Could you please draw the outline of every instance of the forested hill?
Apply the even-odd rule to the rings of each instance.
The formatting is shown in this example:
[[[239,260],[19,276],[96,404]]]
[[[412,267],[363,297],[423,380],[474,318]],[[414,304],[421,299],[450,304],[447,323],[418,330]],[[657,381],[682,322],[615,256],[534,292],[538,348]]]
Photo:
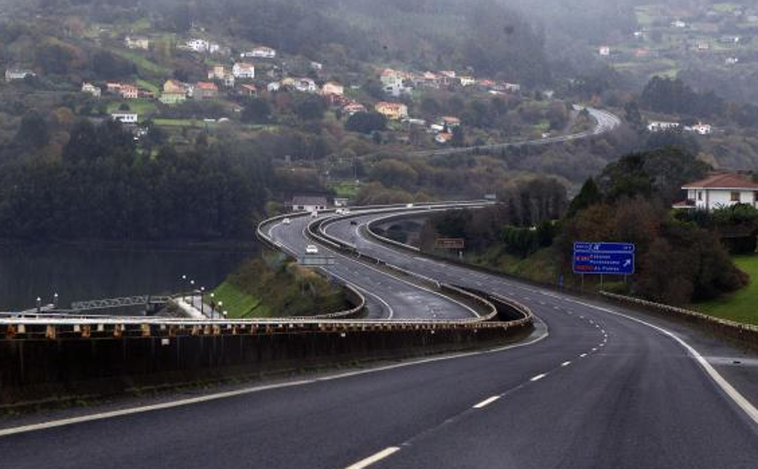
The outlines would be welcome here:
[[[501,4],[499,0],[218,0],[205,2],[180,0],[39,0],[39,8],[65,16],[72,15],[101,22],[135,21],[135,17],[151,16],[156,24],[168,30],[187,32],[193,24],[214,33],[226,33],[238,39],[265,44],[287,53],[303,55],[327,63],[354,61],[378,63],[403,63],[422,69],[449,69],[464,70],[469,66],[479,75],[486,75],[521,83],[543,83],[551,77],[545,57],[543,34],[516,12]]]

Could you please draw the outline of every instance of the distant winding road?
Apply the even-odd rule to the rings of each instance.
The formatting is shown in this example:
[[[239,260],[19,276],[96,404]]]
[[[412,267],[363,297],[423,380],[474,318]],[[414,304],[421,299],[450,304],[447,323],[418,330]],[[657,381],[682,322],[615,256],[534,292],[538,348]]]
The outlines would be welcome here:
[[[587,110],[591,117],[595,120],[596,124],[593,129],[587,131],[564,135],[531,140],[497,143],[499,144],[454,148],[448,148],[433,150],[425,150],[407,153],[411,156],[441,156],[466,153],[470,153],[474,151],[495,151],[509,148],[527,146],[535,146],[573,141],[604,134],[609,132],[621,125],[621,120],[615,115],[609,112],[593,108],[574,105],[575,111]]]

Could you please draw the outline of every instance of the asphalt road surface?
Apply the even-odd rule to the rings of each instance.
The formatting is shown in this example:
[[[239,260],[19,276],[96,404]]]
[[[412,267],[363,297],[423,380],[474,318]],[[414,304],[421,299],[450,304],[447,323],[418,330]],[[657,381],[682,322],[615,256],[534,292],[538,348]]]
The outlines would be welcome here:
[[[619,308],[587,301],[378,246],[348,222],[331,226],[328,233],[343,238],[376,256],[404,264],[428,276],[511,297],[528,306],[542,319],[532,337],[514,346],[336,375],[305,376],[301,380],[215,399],[4,436],[0,429],[1,467],[16,468],[338,468],[651,468],[758,468],[758,429],[747,404],[735,401],[736,393],[756,402],[758,360],[716,340],[680,326]],[[301,225],[294,223],[271,228],[271,235],[297,250],[304,242]],[[345,262],[345,280],[358,283],[366,268]],[[394,289],[375,288],[369,291],[393,301]],[[728,380],[734,389],[717,384],[714,373]],[[426,315],[412,302],[406,302],[413,315]],[[394,314],[407,314],[398,303]],[[698,359],[713,367],[711,374]],[[680,339],[697,348],[691,351]],[[730,365],[737,359],[746,365]]]
[[[400,280],[379,269],[371,267],[321,246],[319,250],[319,255],[334,256],[336,265],[322,267],[323,271],[337,280],[343,282],[348,281],[365,295],[367,300],[370,318],[401,319],[458,319],[476,317],[476,312],[466,306],[451,300],[435,292],[423,289],[406,281]],[[303,233],[308,223],[313,220],[309,217],[296,217],[291,219],[291,224],[285,225],[282,221],[265,228],[273,239],[285,246],[288,252],[301,258],[305,253],[306,246],[313,243],[308,240]]]

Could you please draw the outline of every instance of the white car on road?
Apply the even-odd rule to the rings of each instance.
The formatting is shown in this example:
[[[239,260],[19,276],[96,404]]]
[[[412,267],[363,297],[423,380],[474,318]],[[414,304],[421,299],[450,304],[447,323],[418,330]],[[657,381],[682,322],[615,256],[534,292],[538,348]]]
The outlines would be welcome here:
[[[305,250],[306,254],[311,255],[315,255],[319,253],[318,247],[314,245],[307,245]]]
[[[291,222],[290,218],[284,218],[283,220],[283,224],[286,225],[290,225],[291,223]]]

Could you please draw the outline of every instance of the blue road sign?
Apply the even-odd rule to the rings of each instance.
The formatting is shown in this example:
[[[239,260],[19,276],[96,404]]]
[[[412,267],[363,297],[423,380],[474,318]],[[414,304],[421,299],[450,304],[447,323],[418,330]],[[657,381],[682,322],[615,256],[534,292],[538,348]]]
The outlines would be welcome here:
[[[574,242],[574,252],[635,252],[635,245],[630,243],[602,242]]]
[[[635,266],[635,257],[633,252],[605,252],[575,251],[573,261],[573,271],[577,274],[593,274],[630,275],[634,274]]]

